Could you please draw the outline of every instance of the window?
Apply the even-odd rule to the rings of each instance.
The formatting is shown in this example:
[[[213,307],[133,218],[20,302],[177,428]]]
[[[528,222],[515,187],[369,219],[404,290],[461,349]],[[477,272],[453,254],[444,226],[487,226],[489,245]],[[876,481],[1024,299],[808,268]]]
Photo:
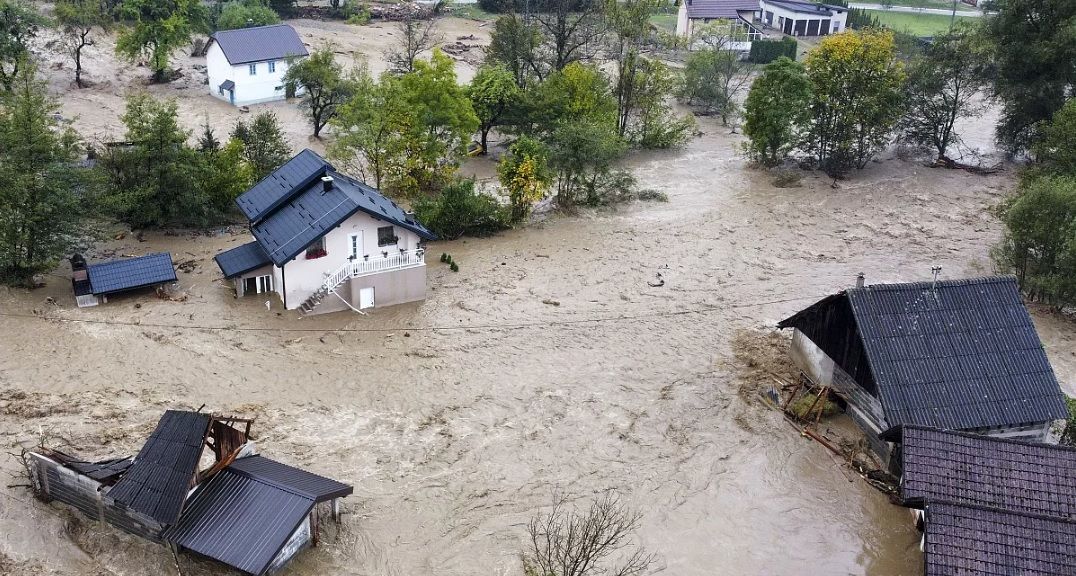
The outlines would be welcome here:
[[[253,63],[249,64],[249,75],[254,76],[252,75],[256,75],[256,71],[257,67],[256,68],[256,63]]]
[[[314,259],[323,257],[327,255],[325,248],[324,238],[323,236],[309,245],[306,250],[306,259]]]
[[[397,244],[398,239],[394,232],[394,226],[378,227],[378,246],[380,247]]]
[[[276,62],[274,61],[269,61],[268,64],[268,72],[271,73],[275,73],[276,69]]]
[[[353,260],[358,258],[362,244],[362,236],[360,232],[356,234],[350,234],[348,242],[349,250],[349,258]]]

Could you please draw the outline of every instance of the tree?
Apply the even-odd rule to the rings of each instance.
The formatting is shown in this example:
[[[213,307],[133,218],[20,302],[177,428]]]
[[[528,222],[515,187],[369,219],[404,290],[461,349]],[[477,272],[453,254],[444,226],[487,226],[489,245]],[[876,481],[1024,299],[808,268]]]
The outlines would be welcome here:
[[[659,0],[606,0],[605,14],[613,34],[610,50],[610,55],[615,65],[616,74],[613,91],[617,101],[617,131],[622,139],[627,135],[629,119],[635,111],[639,96],[639,82],[640,54],[644,41],[649,38],[649,17],[660,4]]]
[[[220,149],[221,145],[208,121],[208,115],[202,127],[202,133],[199,137],[198,142],[198,151],[203,152],[216,151]]]
[[[280,21],[278,14],[269,7],[257,0],[233,0],[223,4],[217,20],[217,30],[238,29],[248,27],[276,24]]]
[[[802,65],[784,56],[765,66],[762,74],[753,84],[745,101],[744,109],[744,132],[750,139],[746,146],[748,157],[765,166],[775,166],[781,162],[800,140],[809,120],[808,108],[811,102],[811,84]]]
[[[402,152],[401,135],[412,123],[412,113],[404,106],[397,89],[399,85],[391,80],[380,83],[371,77],[367,69],[363,67],[355,73],[355,87],[352,98],[340,107],[337,115],[332,121],[338,139],[330,145],[329,153],[332,158],[343,163],[354,172],[360,174],[363,181],[373,184],[375,188],[382,188],[391,165],[397,162]]]
[[[479,120],[479,128],[481,152],[484,156],[487,152],[487,143],[489,131],[498,126],[508,110],[519,102],[520,91],[510,71],[502,65],[485,65],[479,69],[468,88],[467,93],[474,111]]]
[[[285,163],[292,155],[276,116],[272,111],[266,111],[258,114],[248,123],[238,119],[230,137],[242,143],[241,152],[243,158],[251,168],[254,181],[259,181]]]
[[[610,172],[613,162],[623,154],[626,148],[624,141],[618,137],[614,125],[589,119],[582,119],[577,121],[558,125],[549,139],[550,163],[557,175],[557,200],[559,208],[569,210],[578,205],[595,205],[604,203],[600,198],[605,179]]]
[[[679,94],[681,100],[693,106],[700,107],[705,114],[719,114],[725,126],[739,114],[738,95],[749,86],[754,65],[741,59],[740,54],[732,49],[732,43],[738,39],[739,28],[733,29],[728,24],[714,23],[700,26],[693,37],[703,48],[692,52],[685,65],[684,81]]]
[[[45,21],[34,9],[32,5],[22,0],[0,0],[0,85],[5,90],[11,90],[15,79],[19,72],[20,65],[29,59],[28,43],[36,34]]]
[[[552,74],[528,94],[526,125],[520,131],[545,140],[559,126],[583,121],[607,126],[615,135],[617,123],[617,105],[608,79],[598,67],[575,62]]]
[[[422,19],[415,15],[410,14],[395,23],[396,30],[400,35],[399,43],[387,51],[386,56],[391,69],[396,72],[403,73],[413,72],[415,62],[422,53],[430,50],[441,40],[441,36],[436,32],[436,21],[432,18]]]
[[[1076,98],[1070,98],[1066,104],[1055,114],[1050,122],[1042,127],[1039,138],[1033,148],[1036,159],[1046,171],[1058,174],[1076,175],[1076,117]]]
[[[19,284],[28,284],[34,274],[50,270],[73,243],[77,235],[80,214],[78,192],[84,192],[87,181],[85,172],[74,167],[77,149],[74,132],[58,124],[55,115],[60,106],[48,97],[45,83],[36,79],[36,69],[31,65],[23,65],[10,82],[10,91],[0,95],[0,282]]]
[[[353,80],[345,77],[341,66],[335,62],[332,50],[326,46],[317,50],[307,58],[291,64],[284,78],[284,83],[291,83],[304,89],[300,107],[306,111],[312,123],[314,137],[320,139],[321,131],[337,112],[339,106],[349,99],[354,90]]]
[[[236,212],[235,199],[252,186],[255,180],[254,169],[245,157],[243,142],[233,137],[221,148],[198,151],[198,169],[196,173],[196,186],[207,205],[207,222],[222,219]]]
[[[960,119],[977,116],[984,108],[979,92],[984,84],[976,64],[979,58],[971,41],[973,37],[971,28],[962,25],[937,37],[911,65],[904,91],[905,112],[898,126],[902,140],[933,148],[939,159],[946,158],[949,147],[960,144],[961,140],[954,128]]]
[[[697,125],[692,115],[676,115],[669,103],[669,97],[674,91],[678,80],[670,70],[669,66],[657,59],[644,59],[639,62],[632,115],[629,120],[627,139],[643,148],[670,148],[684,144]]]
[[[82,51],[87,46],[93,44],[91,34],[95,29],[105,33],[112,27],[113,20],[102,0],[60,0],[56,3],[54,11],[56,20],[60,24],[63,34],[63,43],[73,58],[75,66],[75,84],[80,88],[84,87],[82,76]]]
[[[1013,153],[1029,149],[1036,140],[1038,128],[1055,114],[1076,89],[1076,33],[1076,3],[1069,0],[994,0],[989,6],[990,11],[983,18],[980,37],[991,57],[991,67],[987,70],[989,79],[993,81],[993,92],[1003,104],[997,132],[998,141]]]
[[[548,151],[542,142],[523,136],[511,146],[498,165],[498,174],[502,186],[508,191],[511,209],[511,222],[519,222],[527,218],[534,203],[542,199],[552,184],[553,175],[548,165]]]
[[[607,30],[607,23],[602,14],[603,4],[601,0],[545,0],[538,2],[537,11],[532,17],[543,34],[544,66],[538,68],[538,75],[543,78],[553,71],[562,70],[570,64],[577,62],[586,62],[592,60],[597,54]]]
[[[449,182],[437,196],[424,196],[418,199],[414,206],[416,218],[421,221],[442,240],[452,240],[465,236],[479,237],[488,236],[509,227],[509,222],[504,207],[491,195],[475,190],[474,180],[463,179]]]
[[[892,130],[902,111],[901,88],[904,76],[901,64],[896,60],[892,32],[878,30],[848,31],[825,37],[818,46],[808,54],[805,66],[812,87],[811,124],[805,145],[825,172],[835,178],[842,177],[853,168],[862,168],[883,147],[889,143]]]
[[[1006,228],[1005,236],[995,251],[995,257],[1001,267],[1017,274],[1022,290],[1032,299],[1051,303],[1059,307],[1076,305],[1076,175],[1035,177],[1027,179],[1022,183],[1019,194],[1003,207],[1002,213]]]
[[[165,82],[169,80],[169,57],[174,50],[190,43],[194,33],[208,31],[208,10],[199,0],[124,0],[121,13],[131,23],[122,30],[117,40],[116,52],[132,61],[148,56],[153,75],[153,82]]]
[[[495,21],[490,43],[486,51],[487,62],[500,64],[510,71],[517,85],[522,89],[527,89],[529,77],[538,73],[537,64],[537,50],[541,43],[541,34],[515,13],[502,16]]]
[[[640,576],[648,571],[657,557],[637,547],[629,553],[625,554],[619,565],[610,566],[613,555],[631,547],[631,535],[639,528],[642,518],[640,514],[631,510],[613,493],[607,493],[592,502],[587,510],[569,509],[564,499],[557,497],[548,513],[534,516],[528,525],[529,544],[524,555],[524,571],[527,576],[597,576],[607,574],[613,576]]]

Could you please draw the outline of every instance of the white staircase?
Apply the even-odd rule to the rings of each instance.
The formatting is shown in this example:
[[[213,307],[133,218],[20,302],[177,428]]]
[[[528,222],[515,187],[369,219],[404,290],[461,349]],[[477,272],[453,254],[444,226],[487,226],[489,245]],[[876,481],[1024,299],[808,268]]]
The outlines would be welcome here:
[[[328,274],[323,284],[300,305],[300,309],[307,314],[311,313],[329,294],[333,294],[343,283],[353,278],[373,274],[420,266],[424,266],[424,255],[425,249],[419,249],[399,252],[382,258],[363,260],[349,260],[334,272]]]

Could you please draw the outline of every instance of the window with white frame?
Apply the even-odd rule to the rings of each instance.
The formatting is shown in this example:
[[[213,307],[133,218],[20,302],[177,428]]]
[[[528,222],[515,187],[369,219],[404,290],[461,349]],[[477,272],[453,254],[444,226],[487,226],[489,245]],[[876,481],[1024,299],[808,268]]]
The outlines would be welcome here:
[[[271,73],[275,73],[276,69],[276,61],[269,61],[268,64],[268,72]]]
[[[378,246],[381,247],[398,244],[398,239],[394,232],[394,226],[378,227]]]
[[[252,63],[250,64],[249,65],[249,75],[254,76],[252,75],[256,75],[257,71],[257,68],[256,63]]]

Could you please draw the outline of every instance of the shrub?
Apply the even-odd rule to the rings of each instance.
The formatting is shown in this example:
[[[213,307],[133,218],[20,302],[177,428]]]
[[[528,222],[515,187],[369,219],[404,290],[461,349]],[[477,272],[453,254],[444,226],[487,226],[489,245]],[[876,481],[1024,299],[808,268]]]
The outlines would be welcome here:
[[[782,56],[794,61],[796,59],[798,44],[796,39],[785,37],[780,40],[753,40],[749,55],[749,61],[760,64],[767,64],[776,60]]]
[[[281,20],[275,11],[256,0],[229,1],[222,6],[217,22],[217,29],[222,30],[238,29],[247,27],[268,25],[277,23]]]
[[[474,180],[462,179],[451,183],[444,188],[439,195],[420,199],[414,206],[416,217],[442,239],[450,240],[465,236],[488,236],[509,227],[509,213],[492,195],[476,191]]]
[[[1076,398],[1066,398],[1069,415],[1063,426],[1060,441],[1061,444],[1069,446],[1076,446]]]
[[[450,270],[453,272],[457,272],[459,271],[459,267],[457,263],[453,261],[453,262],[450,263]]]
[[[509,193],[512,222],[518,222],[527,218],[534,203],[544,198],[551,184],[553,176],[548,166],[548,151],[542,143],[524,135],[509,147],[508,153],[503,156],[498,168],[499,179],[502,185]]]
[[[834,402],[828,399],[816,401],[817,396],[812,394],[806,394],[795,399],[789,407],[789,411],[798,418],[805,419],[812,416],[819,411],[819,405],[821,405],[821,418],[828,418],[840,413],[840,407]],[[812,409],[812,404],[814,409],[809,415],[808,412]]]
[[[778,188],[785,188],[800,187],[802,176],[797,172],[786,170],[780,170],[776,175],[773,181],[773,185]]]
[[[357,25],[364,25],[370,22],[371,14],[367,3],[353,0],[345,0],[341,7],[341,14],[348,24]]]

